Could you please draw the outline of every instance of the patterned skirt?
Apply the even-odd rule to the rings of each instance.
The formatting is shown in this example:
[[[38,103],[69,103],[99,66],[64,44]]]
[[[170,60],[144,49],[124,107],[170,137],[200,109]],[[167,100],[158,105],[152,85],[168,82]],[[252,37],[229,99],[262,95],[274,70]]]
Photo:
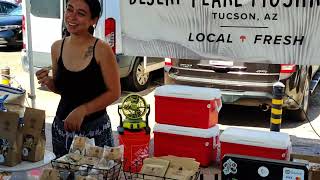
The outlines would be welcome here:
[[[96,119],[87,121],[84,121],[79,132],[69,132],[64,130],[64,122],[56,116],[52,125],[52,139],[53,151],[57,158],[58,158],[68,153],[73,139],[75,135],[82,136],[90,138],[94,138],[95,142],[95,145],[101,147],[107,146],[111,147],[114,146],[114,141],[113,139],[111,123],[109,117],[107,113],[104,114],[104,115]]]

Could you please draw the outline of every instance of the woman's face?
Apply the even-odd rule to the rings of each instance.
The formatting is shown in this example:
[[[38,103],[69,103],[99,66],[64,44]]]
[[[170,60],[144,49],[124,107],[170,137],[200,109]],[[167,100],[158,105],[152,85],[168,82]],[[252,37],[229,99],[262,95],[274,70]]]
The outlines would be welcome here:
[[[94,25],[96,21],[96,20],[91,18],[91,13],[89,7],[85,2],[84,0],[69,0],[65,13],[64,19],[68,32],[72,34],[76,34],[87,33],[88,31],[89,26]]]

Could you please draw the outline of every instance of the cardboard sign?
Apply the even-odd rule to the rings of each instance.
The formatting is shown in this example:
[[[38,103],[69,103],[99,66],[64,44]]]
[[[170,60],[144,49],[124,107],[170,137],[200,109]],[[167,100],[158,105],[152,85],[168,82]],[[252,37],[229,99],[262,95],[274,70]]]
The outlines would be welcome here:
[[[120,0],[121,37],[122,47],[121,52],[127,55],[157,57],[164,57],[190,59],[215,59],[248,62],[255,62],[279,64],[320,64],[320,52],[317,47],[320,47],[320,37],[318,34],[320,31],[320,0],[222,0],[168,0],[164,1],[142,0]]]

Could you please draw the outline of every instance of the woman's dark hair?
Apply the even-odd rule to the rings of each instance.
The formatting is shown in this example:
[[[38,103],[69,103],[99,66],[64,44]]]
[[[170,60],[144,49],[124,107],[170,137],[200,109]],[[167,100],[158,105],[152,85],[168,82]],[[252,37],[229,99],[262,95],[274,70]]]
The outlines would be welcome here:
[[[101,6],[99,0],[84,0],[84,1],[89,7],[91,14],[91,18],[93,19],[97,17],[99,18],[101,14]]]
[[[98,19],[101,15],[101,6],[99,0],[84,0],[84,1],[89,7],[91,15],[92,20],[93,19],[98,17]],[[88,30],[90,34],[93,34],[94,32],[94,27],[92,26],[90,26]]]

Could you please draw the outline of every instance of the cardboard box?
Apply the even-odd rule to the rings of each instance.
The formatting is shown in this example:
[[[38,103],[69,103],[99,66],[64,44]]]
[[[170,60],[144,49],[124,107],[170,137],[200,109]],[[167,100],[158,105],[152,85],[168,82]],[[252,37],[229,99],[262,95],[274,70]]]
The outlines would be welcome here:
[[[166,85],[156,88],[155,93],[155,120],[157,123],[164,124],[180,126],[206,129],[210,128],[214,126],[218,123],[218,114],[220,110],[222,105],[221,100],[221,95],[220,90],[212,88],[197,87],[177,85]]]

